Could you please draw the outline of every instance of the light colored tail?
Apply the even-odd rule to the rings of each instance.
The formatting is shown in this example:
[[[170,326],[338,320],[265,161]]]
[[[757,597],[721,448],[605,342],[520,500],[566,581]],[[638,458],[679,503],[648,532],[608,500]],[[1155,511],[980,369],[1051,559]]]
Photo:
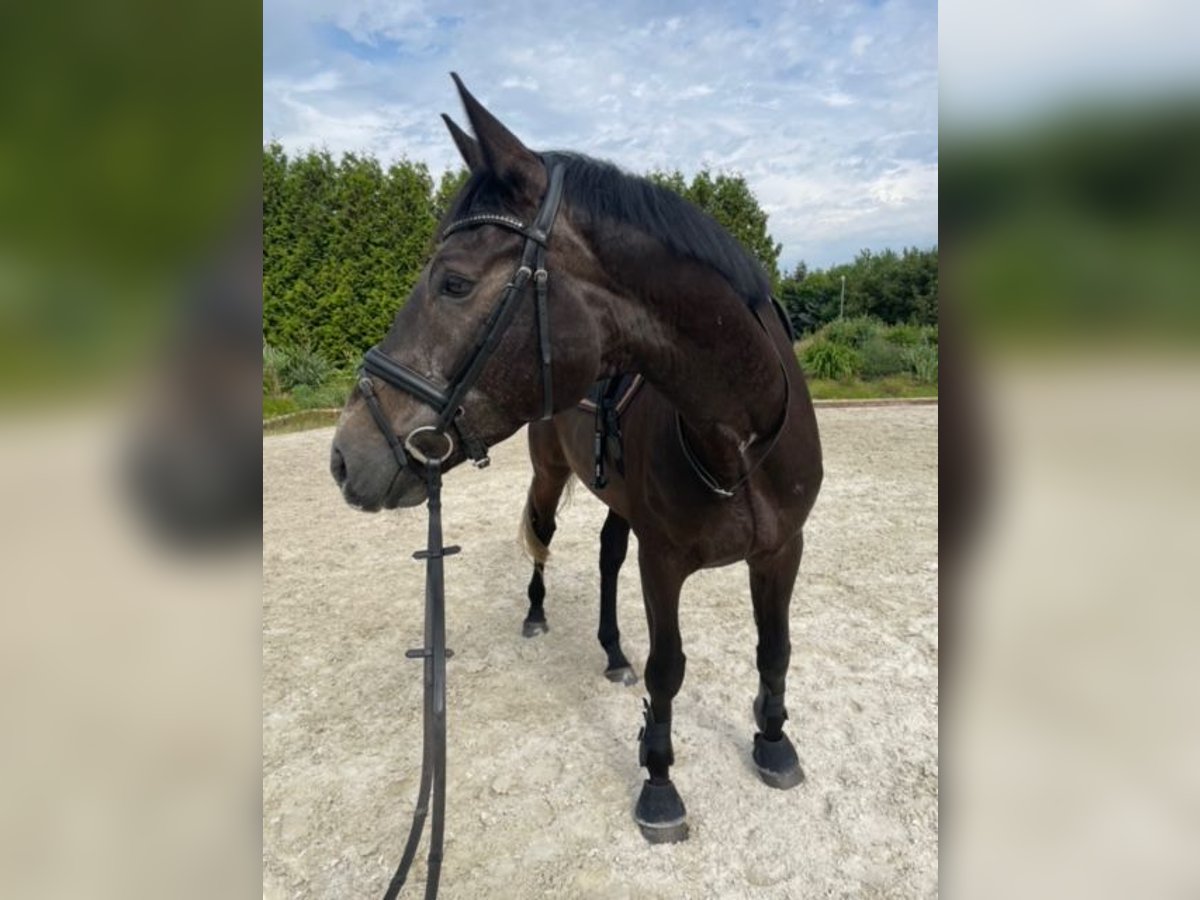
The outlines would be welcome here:
[[[573,475],[568,478],[558,504],[557,510],[560,512],[568,508],[573,500],[576,479]]]
[[[521,518],[518,536],[518,541],[525,553],[535,565],[544,565],[549,557],[549,549],[538,537],[533,526],[532,510],[531,501],[527,499]]]
[[[533,526],[531,501],[527,498],[520,522],[518,534],[518,542],[524,552],[535,565],[544,565],[548,560],[550,553],[549,547],[540,540]],[[573,497],[575,480],[572,476],[567,482],[557,508],[558,512],[565,509]]]

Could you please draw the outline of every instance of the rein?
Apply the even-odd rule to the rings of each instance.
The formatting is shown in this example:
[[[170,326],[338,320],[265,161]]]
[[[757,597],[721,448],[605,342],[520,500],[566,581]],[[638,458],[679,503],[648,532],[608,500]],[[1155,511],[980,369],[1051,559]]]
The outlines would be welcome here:
[[[445,646],[444,557],[460,552],[459,546],[443,547],[441,518],[442,467],[456,451],[455,433],[466,455],[480,468],[488,465],[487,445],[464,426],[462,401],[473,387],[516,314],[516,300],[533,279],[543,396],[542,418],[553,416],[552,360],[548,306],[548,273],[545,266],[546,246],[562,199],[564,170],[558,165],[550,170],[547,192],[531,227],[509,216],[485,213],[469,216],[449,224],[441,235],[443,240],[456,232],[485,225],[501,227],[525,237],[519,266],[505,285],[475,344],[445,389],[386,355],[377,345],[366,352],[359,374],[358,387],[372,416],[397,461],[397,477],[414,462],[421,464],[427,489],[428,523],[427,548],[413,556],[426,562],[425,618],[424,647],[407,651],[406,657],[424,659],[424,742],[421,777],[416,808],[401,861],[384,897],[394,900],[405,883],[421,841],[432,795],[432,819],[425,896],[429,900],[437,896],[443,855],[446,784],[446,661],[452,654]],[[436,424],[417,427],[402,439],[394,432],[380,404],[373,377],[413,396],[437,412]],[[444,451],[435,455],[420,445],[430,438],[445,441]]]
[[[674,415],[678,440],[682,451],[693,472],[706,487],[722,499],[732,498],[737,491],[747,483],[754,474],[765,462],[775,448],[786,427],[789,418],[791,386],[785,365],[777,348],[772,341],[772,346],[776,353],[784,380],[783,412],[780,421],[762,454],[734,484],[727,488],[722,486],[716,478],[701,461],[687,441],[684,433],[682,418],[677,409]],[[766,327],[755,310],[755,318],[766,332]]]
[[[394,900],[405,883],[423,834],[432,790],[433,809],[425,893],[426,900],[433,900],[437,894],[443,857],[444,821],[446,789],[446,661],[453,653],[445,647],[445,614],[443,558],[460,552],[459,546],[444,547],[441,518],[442,459],[432,458],[425,465],[425,477],[428,493],[428,533],[426,550],[414,553],[413,558],[426,561],[425,622],[424,646],[406,651],[406,657],[424,659],[424,741],[421,777],[416,809],[402,858],[385,894],[385,900]],[[447,456],[454,444],[447,438]]]

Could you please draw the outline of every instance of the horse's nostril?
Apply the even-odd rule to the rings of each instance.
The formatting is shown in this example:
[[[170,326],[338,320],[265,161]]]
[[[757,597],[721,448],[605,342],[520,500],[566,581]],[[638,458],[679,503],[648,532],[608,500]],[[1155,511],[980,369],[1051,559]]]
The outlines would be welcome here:
[[[344,458],[340,450],[334,447],[331,454],[331,462],[330,467],[331,473],[337,484],[341,486],[345,483],[347,476],[347,471]]]

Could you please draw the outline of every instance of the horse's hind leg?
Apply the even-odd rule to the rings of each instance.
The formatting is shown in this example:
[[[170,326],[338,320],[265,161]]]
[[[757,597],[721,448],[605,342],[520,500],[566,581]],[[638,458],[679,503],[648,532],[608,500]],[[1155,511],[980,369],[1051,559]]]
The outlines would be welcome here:
[[[555,429],[550,421],[530,424],[528,432],[529,446],[534,473],[522,519],[521,532],[524,546],[533,561],[533,572],[528,588],[529,609],[523,624],[523,634],[528,638],[548,631],[544,608],[544,568],[549,552],[549,545],[556,529],[555,516],[560,498],[572,474],[562,452]]]
[[[771,556],[750,560],[750,586],[758,634],[757,665],[760,676],[759,692],[753,706],[758,731],[753,740],[753,760],[763,781],[772,787],[787,789],[799,784],[804,777],[796,752],[790,740],[782,731],[787,715],[784,699],[791,648],[789,634],[789,605],[802,553],[803,538],[799,537]]]
[[[601,532],[600,567],[600,611],[598,639],[607,656],[606,677],[611,681],[629,686],[636,683],[637,678],[621,648],[617,611],[617,596],[619,572],[626,557],[630,527],[629,522],[610,509]]]

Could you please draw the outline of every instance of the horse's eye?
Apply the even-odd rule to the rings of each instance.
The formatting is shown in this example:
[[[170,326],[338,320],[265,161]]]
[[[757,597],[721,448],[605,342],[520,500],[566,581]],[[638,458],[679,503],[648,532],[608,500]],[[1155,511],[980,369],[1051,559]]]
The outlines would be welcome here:
[[[448,273],[444,278],[439,292],[444,296],[456,299],[460,299],[467,296],[472,290],[474,286],[474,282],[459,275]]]

